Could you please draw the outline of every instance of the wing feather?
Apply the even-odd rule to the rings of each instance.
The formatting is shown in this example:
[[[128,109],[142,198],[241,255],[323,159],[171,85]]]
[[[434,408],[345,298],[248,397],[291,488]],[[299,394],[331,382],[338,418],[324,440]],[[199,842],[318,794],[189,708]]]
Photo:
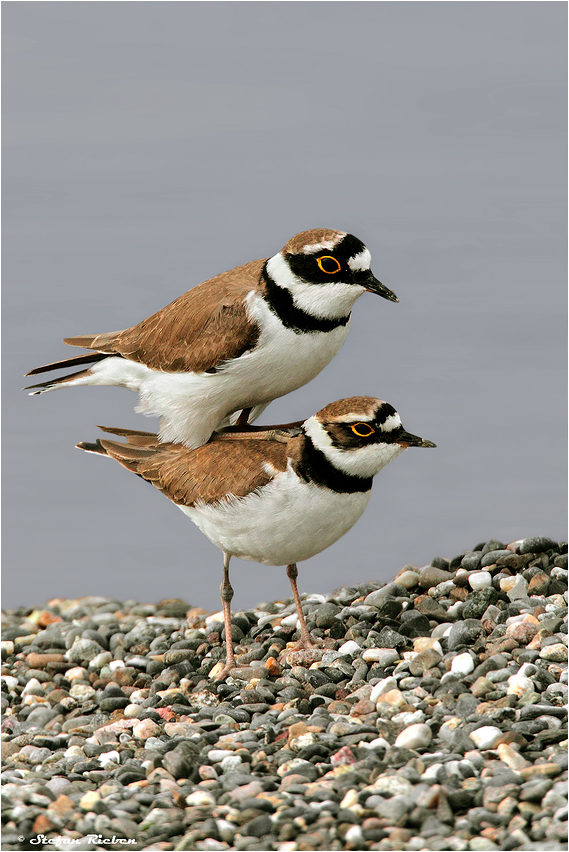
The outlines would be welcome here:
[[[84,335],[65,339],[66,343],[91,349],[111,355],[119,355],[143,364],[152,369],[170,372],[198,372],[214,370],[226,361],[236,358],[256,346],[260,333],[259,325],[248,316],[244,300],[250,291],[263,291],[262,272],[265,259],[240,266],[205,282],[188,291],[166,307],[129,329],[97,335]]]
[[[102,439],[100,444],[108,454],[122,465],[151,483],[177,504],[191,507],[197,503],[211,504],[230,497],[243,497],[269,483],[274,476],[274,471],[285,471],[287,464],[287,448],[285,443],[266,441],[236,441],[213,442],[192,450],[178,444],[159,444],[155,435],[144,437],[144,433],[129,434],[130,430],[116,430],[127,437],[128,444]]]

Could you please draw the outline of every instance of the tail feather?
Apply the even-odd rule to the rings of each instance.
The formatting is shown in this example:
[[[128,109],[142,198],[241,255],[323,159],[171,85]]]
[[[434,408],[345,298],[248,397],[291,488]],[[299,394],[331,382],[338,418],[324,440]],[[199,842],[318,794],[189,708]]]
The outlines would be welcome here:
[[[99,352],[103,352],[107,354],[117,354],[114,350],[114,345],[122,332],[111,332],[99,334],[82,335],[73,337],[64,338],[64,342],[68,345],[97,350]]]
[[[75,445],[77,448],[92,453],[112,458],[130,471],[140,475],[139,470],[140,464],[148,461],[155,453],[155,448],[150,448],[138,447],[113,441],[97,439],[97,442],[81,442]]]
[[[38,395],[49,391],[61,385],[82,377],[89,375],[90,370],[84,370],[73,374],[34,385],[25,387],[24,390],[30,390],[33,392],[29,395]]]
[[[121,332],[112,332],[96,335],[83,335],[64,339],[65,344],[96,350],[47,364],[33,369],[25,375],[30,376],[54,370],[65,369],[88,364],[94,364],[112,355],[121,355],[114,351],[114,345]],[[42,393],[71,378],[76,378],[79,374],[28,387],[24,389],[42,388],[35,393]]]
[[[85,364],[95,363],[109,356],[105,353],[85,353],[85,354],[44,365],[34,369],[24,375],[30,376],[53,370],[64,369]]]
[[[87,442],[81,442],[75,445],[76,447],[85,451],[109,457],[107,452],[103,446],[98,438],[97,441],[93,443]]]
[[[126,437],[128,444],[144,446],[157,445],[159,441],[157,434],[151,432],[115,427],[106,427],[98,425],[97,428],[104,432],[122,437]]]
[[[154,456],[156,452],[155,448],[138,447],[113,441],[103,440],[100,443],[106,453],[124,467],[130,471],[140,475],[140,466],[147,462]],[[149,478],[146,470],[144,478]]]

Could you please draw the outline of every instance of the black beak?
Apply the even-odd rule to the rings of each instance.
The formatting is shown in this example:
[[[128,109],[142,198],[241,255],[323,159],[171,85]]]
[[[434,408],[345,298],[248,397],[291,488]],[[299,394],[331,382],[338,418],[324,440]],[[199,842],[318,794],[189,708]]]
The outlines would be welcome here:
[[[368,291],[376,294],[390,301],[395,302],[399,301],[395,293],[384,285],[369,271],[366,275],[366,277],[361,280],[358,279],[357,283],[365,287]]]
[[[414,446],[416,447],[433,448],[437,447],[434,443],[417,436],[409,433],[403,430],[397,440],[398,443],[405,448]]]

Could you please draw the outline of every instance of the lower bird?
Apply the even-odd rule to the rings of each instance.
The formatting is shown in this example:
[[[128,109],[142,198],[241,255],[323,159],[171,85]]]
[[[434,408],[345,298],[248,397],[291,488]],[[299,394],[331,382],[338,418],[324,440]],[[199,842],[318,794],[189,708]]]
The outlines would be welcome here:
[[[126,443],[101,438],[95,443],[79,443],[77,448],[111,457],[159,489],[176,504],[225,555],[221,588],[226,644],[226,663],[217,679],[224,679],[236,664],[231,633],[230,604],[234,593],[229,579],[229,564],[232,556],[269,565],[286,566],[298,615],[302,647],[313,647],[297,589],[297,563],[324,550],[347,532],[364,512],[370,498],[373,477],[408,447],[432,447],[436,445],[404,430],[399,415],[390,404],[373,397],[352,397],[333,402],[305,421],[299,428],[223,435],[192,451],[179,444],[160,443],[157,435],[147,432],[100,427],[106,432],[126,438]]]

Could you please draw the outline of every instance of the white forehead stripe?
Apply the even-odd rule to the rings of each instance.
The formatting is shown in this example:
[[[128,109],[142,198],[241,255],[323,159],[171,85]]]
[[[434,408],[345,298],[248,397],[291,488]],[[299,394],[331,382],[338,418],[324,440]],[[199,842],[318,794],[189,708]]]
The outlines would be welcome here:
[[[365,271],[369,270],[371,263],[371,255],[368,249],[364,248],[362,251],[348,260],[348,265],[352,271]]]
[[[315,416],[311,416],[303,425],[306,433],[312,440],[315,446],[321,448],[324,446],[331,446],[332,442],[331,438],[324,426],[317,420]]]
[[[380,427],[383,432],[388,432],[392,431],[401,427],[402,425],[399,415],[396,412],[394,415],[390,415],[386,420]]]
[[[296,286],[301,283],[297,276],[292,271],[289,265],[283,256],[281,251],[267,261],[266,269],[269,275],[277,285],[283,288],[292,289]]]
[[[316,244],[307,244],[303,246],[302,253],[309,254],[313,254],[323,250],[333,250],[336,245],[341,241],[346,234],[341,232],[332,238]]]

